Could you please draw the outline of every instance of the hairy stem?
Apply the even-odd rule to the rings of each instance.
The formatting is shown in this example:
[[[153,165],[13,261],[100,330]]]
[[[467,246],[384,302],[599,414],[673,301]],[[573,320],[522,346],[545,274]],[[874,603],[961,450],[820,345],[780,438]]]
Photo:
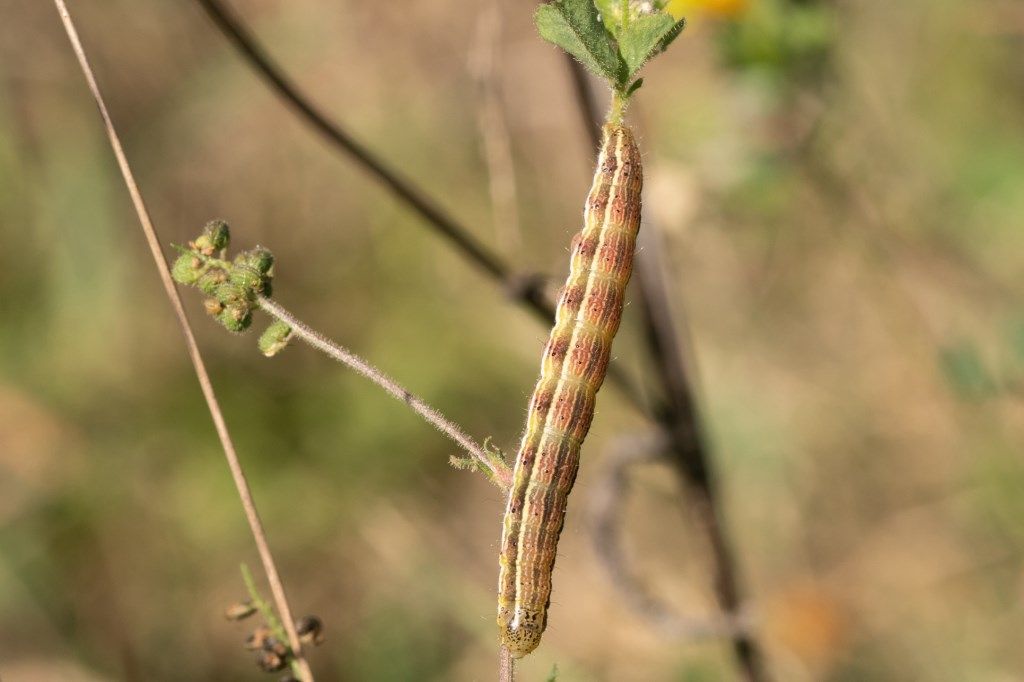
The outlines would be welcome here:
[[[406,389],[396,381],[368,362],[309,327],[284,308],[270,299],[260,296],[257,301],[262,310],[291,327],[294,334],[310,345],[349,367],[379,386],[393,397],[407,404],[426,421],[446,435],[473,457],[499,487],[507,491],[511,481],[511,473],[507,466],[502,466],[455,423]]]
[[[163,253],[159,239],[131,169],[110,115],[64,0],[54,0],[70,42],[88,86],[99,110],[112,149],[125,182],[166,293],[179,323],[192,364],[217,432],[274,598],[277,609],[281,616],[298,668],[299,677],[307,682],[313,682],[313,674],[305,657],[295,627],[288,601],[250,489],[189,322]]]

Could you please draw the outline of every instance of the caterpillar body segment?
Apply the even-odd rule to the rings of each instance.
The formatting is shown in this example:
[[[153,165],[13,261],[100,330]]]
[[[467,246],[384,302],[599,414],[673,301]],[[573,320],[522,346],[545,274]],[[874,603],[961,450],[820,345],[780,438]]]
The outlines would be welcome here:
[[[583,230],[573,238],[570,271],[558,303],[555,322],[544,351],[540,376],[530,400],[527,423],[514,466],[513,480],[504,518],[499,562],[498,619],[501,641],[516,658],[527,655],[538,646],[546,624],[557,544],[563,525],[567,499],[576,478],[581,447],[593,418],[596,396],[607,371],[612,342],[620,323],[626,286],[630,277],[640,219],[642,180],[641,157],[630,130],[624,126],[608,124],[603,128],[603,139],[593,183],[585,204]]]

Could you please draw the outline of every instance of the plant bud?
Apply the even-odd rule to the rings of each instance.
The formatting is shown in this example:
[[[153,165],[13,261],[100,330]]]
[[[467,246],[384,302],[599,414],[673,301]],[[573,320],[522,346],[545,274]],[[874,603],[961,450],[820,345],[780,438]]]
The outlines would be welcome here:
[[[292,330],[290,326],[283,322],[276,320],[268,327],[258,340],[258,346],[261,352],[267,357],[272,357],[285,348],[288,344],[291,338]]]
[[[231,604],[225,611],[225,616],[228,620],[239,621],[246,619],[255,613],[257,609],[250,601]]]

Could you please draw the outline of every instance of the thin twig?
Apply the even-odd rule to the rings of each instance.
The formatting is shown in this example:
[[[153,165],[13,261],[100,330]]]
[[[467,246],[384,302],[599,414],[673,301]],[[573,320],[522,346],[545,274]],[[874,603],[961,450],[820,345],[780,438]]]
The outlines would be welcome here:
[[[612,443],[604,459],[606,471],[596,484],[590,499],[590,527],[593,546],[613,585],[622,595],[628,606],[666,636],[692,641],[696,641],[733,636],[747,627],[744,618],[727,613],[724,618],[696,618],[681,615],[648,591],[629,566],[621,535],[621,522],[628,490],[628,470],[636,465],[661,461],[666,462],[665,454],[670,445],[665,433],[660,431],[623,437]]]
[[[196,0],[211,18],[217,27],[261,78],[288,106],[327,141],[333,149],[347,156],[423,219],[425,223],[451,242],[462,256],[479,266],[485,274],[498,283],[507,296],[523,305],[542,321],[550,325],[554,319],[554,306],[545,293],[543,278],[518,273],[498,256],[474,238],[469,230],[442,209],[423,191],[385,163],[339,124],[320,111],[271,58],[263,47],[235,15],[220,0]],[[643,412],[648,412],[642,391],[618,365],[613,363],[608,372],[608,381],[616,386],[628,401]]]
[[[648,347],[663,386],[665,401],[658,411],[658,420],[664,427],[670,439],[672,460],[690,492],[692,503],[713,551],[715,591],[719,604],[727,616],[736,617],[742,607],[737,564],[721,518],[710,455],[701,427],[693,387],[681,355],[668,297],[657,260],[658,248],[653,248],[658,232],[646,213],[641,233],[644,244],[637,262],[637,283]],[[591,81],[580,64],[567,55],[567,61],[571,70],[581,122],[596,147],[597,143],[595,121],[603,120]],[[763,664],[759,645],[751,633],[736,632],[732,638],[733,648],[745,678],[750,682],[762,682],[769,679]]]
[[[64,0],[54,0],[70,42],[99,111],[112,148],[164,287],[184,336],[187,349],[222,446],[277,607],[283,622],[302,677],[307,682],[314,682],[312,672],[303,654],[286,595],[244,472],[238,457],[187,316],[165,260],[159,240],[102,95]]]
[[[477,460],[499,486],[507,490],[511,483],[511,472],[508,468],[496,465],[494,459],[456,424],[402,386],[383,372],[345,348],[325,337],[299,320],[276,302],[261,296],[258,300],[260,308],[272,316],[290,326],[294,334],[310,345],[349,367],[376,384],[393,397],[407,404],[426,421],[446,435]]]

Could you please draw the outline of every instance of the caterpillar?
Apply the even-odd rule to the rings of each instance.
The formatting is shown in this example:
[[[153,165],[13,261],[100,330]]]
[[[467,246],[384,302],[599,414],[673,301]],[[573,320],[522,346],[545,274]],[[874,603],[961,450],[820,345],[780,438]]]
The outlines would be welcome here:
[[[498,620],[501,642],[516,658],[530,654],[539,644],[546,625],[557,543],[563,526],[566,504],[578,470],[580,450],[593,418],[596,395],[604,379],[610,358],[611,344],[619,326],[640,223],[642,178],[641,156],[628,127],[610,123],[603,128],[602,143],[593,182],[584,207],[584,229],[573,238],[570,271],[556,309],[555,321],[543,354],[540,376],[529,402],[527,422],[514,465],[513,479],[505,512],[499,559]]]

